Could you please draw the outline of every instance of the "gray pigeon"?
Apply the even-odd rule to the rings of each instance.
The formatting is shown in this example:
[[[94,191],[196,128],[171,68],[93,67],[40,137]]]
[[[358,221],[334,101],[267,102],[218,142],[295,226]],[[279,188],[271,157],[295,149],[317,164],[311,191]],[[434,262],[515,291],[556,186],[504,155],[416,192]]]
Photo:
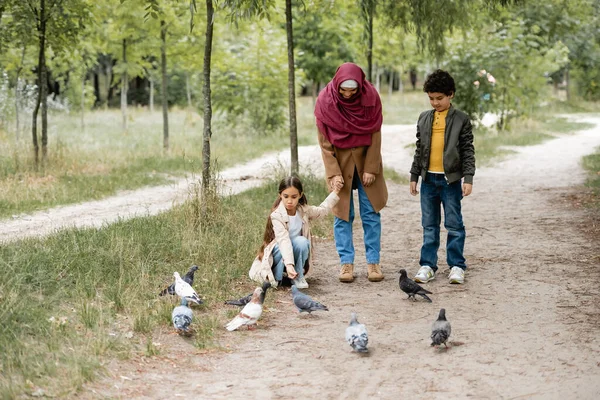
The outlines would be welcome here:
[[[181,304],[173,309],[172,314],[172,323],[178,334],[185,336],[191,336],[193,332],[190,327],[193,318],[193,314],[191,309],[187,305],[187,300],[184,298],[181,299]]]
[[[346,329],[345,334],[346,341],[350,344],[354,351],[361,353],[365,353],[368,352],[368,334],[365,325],[358,323],[356,313],[351,313],[351,319],[349,325]]]
[[[448,345],[446,343],[451,333],[451,326],[445,315],[445,310],[446,309],[442,308],[439,313],[438,319],[433,323],[432,328],[432,332],[431,337],[432,341],[431,346],[438,346],[443,343],[447,349]]]
[[[314,300],[309,296],[299,291],[296,285],[292,285],[291,290],[294,304],[298,309],[300,313],[304,312],[308,312],[310,314],[314,311],[321,310],[328,311],[328,308],[324,305]]]
[[[196,265],[192,265],[192,266],[188,271],[183,277],[182,279],[190,285],[193,285],[194,277],[194,273],[198,270],[198,266]],[[175,288],[175,284],[173,283],[158,294],[160,295],[158,296],[163,296],[167,294],[174,295],[176,295]]]
[[[236,300],[229,300],[225,301],[226,306],[227,305],[233,305],[237,306],[242,307],[249,303],[253,295],[253,293],[251,293],[246,296]],[[264,303],[265,298],[267,289],[271,287],[271,283],[267,281],[263,283],[262,287],[263,291],[260,296],[260,300],[261,304]]]
[[[409,300],[411,297],[416,301],[415,295],[419,295],[426,299],[427,301],[432,302],[432,300],[425,294],[432,294],[432,292],[423,289],[420,285],[416,283],[411,279],[407,277],[406,269],[402,269],[398,272],[400,272],[399,285],[401,290],[408,294]]]

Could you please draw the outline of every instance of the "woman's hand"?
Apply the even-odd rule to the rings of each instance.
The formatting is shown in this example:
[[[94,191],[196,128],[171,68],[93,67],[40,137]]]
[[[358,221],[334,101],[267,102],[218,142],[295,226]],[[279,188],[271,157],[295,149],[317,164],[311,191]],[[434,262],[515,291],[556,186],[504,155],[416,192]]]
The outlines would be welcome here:
[[[289,279],[295,279],[297,276],[297,272],[296,272],[293,264],[287,264],[286,267],[287,274]]]
[[[363,173],[362,182],[363,186],[367,187],[371,186],[374,182],[376,177],[375,175],[370,173],[365,172]]]
[[[410,184],[410,194],[414,196],[416,196],[419,192],[417,190],[417,182],[413,181],[411,181]]]

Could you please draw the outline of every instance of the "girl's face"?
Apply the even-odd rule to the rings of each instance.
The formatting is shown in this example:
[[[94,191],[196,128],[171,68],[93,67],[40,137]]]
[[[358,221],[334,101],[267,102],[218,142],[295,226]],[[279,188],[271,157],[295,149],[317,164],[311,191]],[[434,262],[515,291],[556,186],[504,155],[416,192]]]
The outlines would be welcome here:
[[[301,193],[294,186],[288,188],[281,192],[280,197],[287,211],[290,212],[295,213],[298,203],[301,197]]]
[[[358,88],[351,89],[347,88],[340,87],[339,90],[339,92],[344,99],[348,99],[352,97],[353,95],[357,93],[358,89]]]
[[[428,92],[428,95],[431,106],[438,112],[442,112],[450,108],[451,100],[454,96],[453,92],[450,96],[443,93],[437,92]]]

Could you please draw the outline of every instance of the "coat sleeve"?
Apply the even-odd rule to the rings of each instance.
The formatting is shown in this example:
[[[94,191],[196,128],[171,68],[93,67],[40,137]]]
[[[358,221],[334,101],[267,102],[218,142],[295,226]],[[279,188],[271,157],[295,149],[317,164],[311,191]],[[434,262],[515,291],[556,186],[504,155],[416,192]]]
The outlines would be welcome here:
[[[419,177],[421,174],[421,131],[420,133],[419,123],[417,123],[416,143],[416,147],[413,162],[411,166],[410,173],[411,174],[410,179],[411,182],[418,182]],[[419,120],[420,122],[420,117]]]
[[[288,229],[283,221],[272,214],[271,216],[275,238],[282,256],[285,266],[290,264],[295,265],[295,261],[293,253],[293,249]]]
[[[367,149],[365,158],[364,171],[365,172],[377,175],[382,173],[381,168],[382,164],[381,149],[381,133],[380,131],[373,134],[371,144]]]
[[[322,158],[323,159],[326,176],[329,180],[330,179],[335,176],[342,175],[341,169],[335,154],[335,150],[334,146],[330,143],[320,131],[318,131],[318,139],[321,150]]]
[[[464,177],[464,182],[471,184],[473,183],[473,177],[475,173],[475,152],[473,142],[472,126],[469,118],[465,118],[465,121],[461,129],[461,132],[459,138],[459,150],[462,163],[462,170]]]
[[[325,200],[318,206],[309,206],[307,209],[307,214],[309,219],[320,218],[325,216],[330,213],[332,208],[337,204],[339,200],[339,196],[335,192],[331,192]]]

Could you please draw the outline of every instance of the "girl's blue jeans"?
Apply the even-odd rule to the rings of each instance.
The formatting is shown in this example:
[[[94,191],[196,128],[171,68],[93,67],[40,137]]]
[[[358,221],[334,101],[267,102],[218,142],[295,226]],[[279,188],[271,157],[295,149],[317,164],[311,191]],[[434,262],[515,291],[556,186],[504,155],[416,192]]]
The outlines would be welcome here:
[[[462,189],[461,180],[448,184],[444,174],[437,174],[427,173],[425,178],[421,185],[420,193],[423,233],[423,244],[421,249],[420,266],[426,265],[437,271],[438,252],[440,241],[441,205],[444,210],[444,225],[447,231],[447,241],[446,250],[447,262],[450,267],[459,267],[466,270],[466,262],[463,254],[466,235],[461,212]]]
[[[360,179],[356,179],[359,173],[355,172],[355,185],[357,180],[357,185],[360,213],[364,235],[364,241],[366,252],[366,259],[368,264],[379,264],[380,260],[381,236],[381,218],[380,213],[375,212],[361,183]],[[342,219],[335,217],[334,222],[334,235],[336,247],[340,260],[341,264],[354,264],[355,252],[353,242],[352,226],[355,214],[354,207],[353,196],[351,191],[350,200],[350,210],[348,223]]]
[[[302,236],[299,236],[291,239],[295,263],[294,268],[298,275],[297,278],[300,278],[304,276],[304,266],[310,255],[310,243],[308,239]],[[285,270],[285,266],[278,243],[273,248],[272,256],[273,255],[274,264],[272,268],[273,274],[276,281],[281,281],[283,277],[283,273]]]

